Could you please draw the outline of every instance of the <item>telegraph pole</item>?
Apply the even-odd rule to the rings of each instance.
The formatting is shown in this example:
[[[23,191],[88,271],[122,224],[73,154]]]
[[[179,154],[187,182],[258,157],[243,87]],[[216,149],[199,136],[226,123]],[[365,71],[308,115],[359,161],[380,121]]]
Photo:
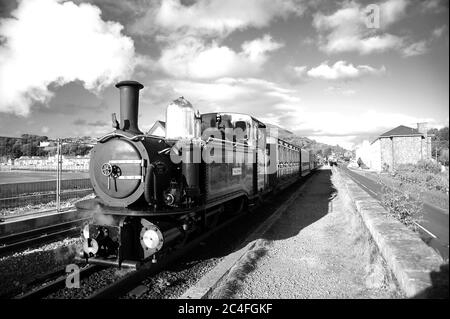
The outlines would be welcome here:
[[[61,151],[61,141],[58,137],[57,142],[57,151],[56,155],[57,165],[56,170],[57,168],[56,185],[56,209],[58,213],[60,210],[60,201],[61,181],[61,166],[62,162],[61,157],[62,156]]]

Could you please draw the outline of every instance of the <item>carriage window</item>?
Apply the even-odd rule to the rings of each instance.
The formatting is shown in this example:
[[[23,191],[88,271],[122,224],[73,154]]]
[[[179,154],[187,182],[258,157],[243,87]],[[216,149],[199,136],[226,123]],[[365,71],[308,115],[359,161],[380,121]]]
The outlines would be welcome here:
[[[237,135],[233,138],[235,138],[237,142],[242,143],[247,143],[248,139],[247,122],[245,121],[236,121],[234,124],[235,134]]]

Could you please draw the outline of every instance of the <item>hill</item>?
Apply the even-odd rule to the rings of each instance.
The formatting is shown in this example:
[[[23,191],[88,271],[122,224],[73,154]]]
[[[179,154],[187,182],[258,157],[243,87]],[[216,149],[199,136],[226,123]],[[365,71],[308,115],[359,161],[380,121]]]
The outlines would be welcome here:
[[[332,153],[339,154],[343,155],[347,150],[342,147],[338,145],[330,145],[318,142],[312,139],[306,137],[302,137],[295,134],[285,129],[275,125],[265,123],[268,128],[274,128],[278,129],[279,138],[296,145],[307,150],[312,150],[314,154],[318,154],[320,155],[327,156]]]

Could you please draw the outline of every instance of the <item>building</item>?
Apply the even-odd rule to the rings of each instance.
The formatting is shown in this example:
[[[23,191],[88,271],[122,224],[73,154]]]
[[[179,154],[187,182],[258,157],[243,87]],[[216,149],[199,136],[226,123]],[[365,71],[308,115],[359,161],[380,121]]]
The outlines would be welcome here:
[[[427,128],[425,123],[418,123],[417,128],[413,128],[401,125],[393,129],[382,134],[369,144],[364,144],[356,150],[356,158],[361,158],[364,163],[372,169],[380,171],[383,170],[391,170],[400,164],[414,164],[421,160],[427,160],[431,159],[431,137],[427,133]]]
[[[10,163],[14,169],[46,170],[56,170],[58,160],[56,155],[52,156],[45,157],[37,156],[23,156],[17,159]],[[90,155],[82,156],[70,156],[62,155],[62,169],[66,170],[70,170],[87,171],[89,168]]]
[[[48,152],[55,151],[56,151],[57,143],[55,141],[51,141],[50,140],[41,142],[40,143],[39,147],[43,149],[45,151],[50,151]]]
[[[166,123],[158,120],[154,124],[147,133],[149,135],[153,135],[158,136],[165,137],[166,125]]]

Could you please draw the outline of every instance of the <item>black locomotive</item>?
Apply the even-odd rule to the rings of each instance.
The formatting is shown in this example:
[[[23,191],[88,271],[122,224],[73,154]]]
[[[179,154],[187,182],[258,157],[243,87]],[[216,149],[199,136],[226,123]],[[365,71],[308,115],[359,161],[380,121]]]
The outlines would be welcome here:
[[[83,227],[82,234],[84,241],[81,258],[88,262],[125,267],[136,267],[144,261],[153,260],[168,247],[173,247],[186,241],[192,234],[202,232],[213,227],[217,222],[242,211],[247,206],[255,203],[268,193],[285,188],[317,167],[317,163],[311,153],[276,137],[266,131],[266,125],[249,115],[223,112],[199,114],[187,100],[181,97],[169,104],[166,110],[166,138],[142,133],[138,127],[139,90],[144,86],[136,81],[122,81],[115,86],[120,89],[120,122],[112,115],[113,131],[100,138],[91,152],[90,176],[97,198],[77,203],[77,209],[92,212],[92,221]]]

